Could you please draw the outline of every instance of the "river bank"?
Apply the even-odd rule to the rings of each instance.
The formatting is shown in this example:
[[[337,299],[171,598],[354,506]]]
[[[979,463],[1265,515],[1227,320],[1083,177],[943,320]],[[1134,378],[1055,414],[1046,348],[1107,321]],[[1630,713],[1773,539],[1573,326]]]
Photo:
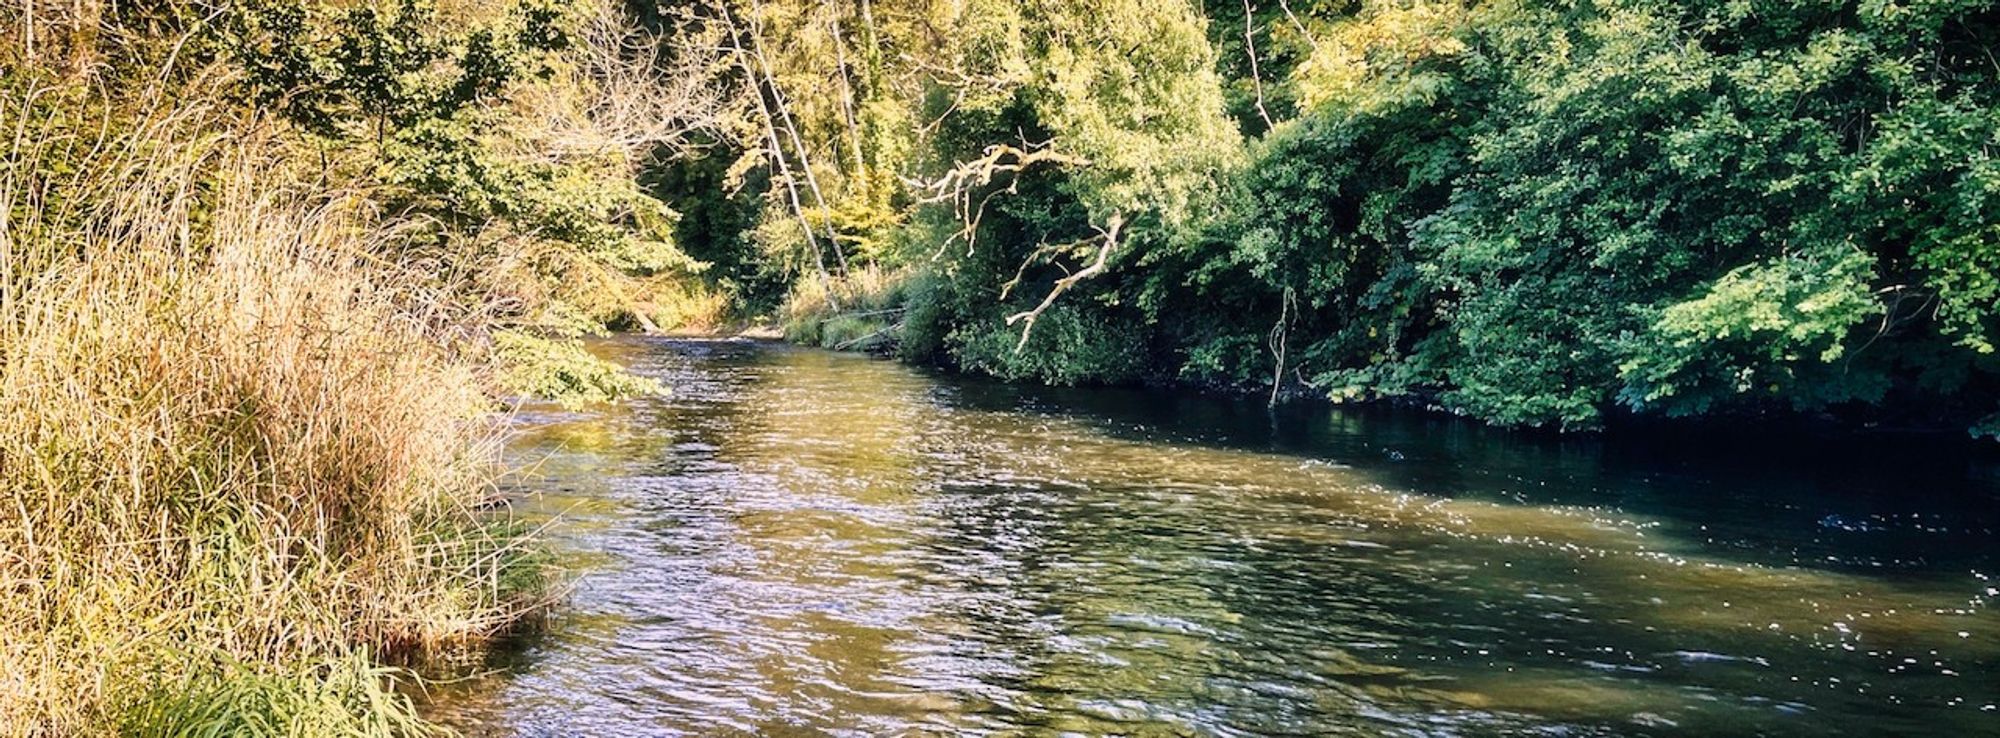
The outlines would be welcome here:
[[[661,212],[631,178],[635,153],[660,143],[593,112],[612,102],[655,126],[689,112],[653,105],[670,90],[619,3],[566,3],[560,10],[514,3],[0,3],[0,128],[9,131],[0,179],[0,587],[0,736],[397,736],[436,735],[405,691],[438,663],[475,658],[498,639],[535,629],[562,593],[533,534],[499,503],[502,396],[522,391],[606,401],[653,389],[591,358],[571,336],[631,307],[617,300],[640,277],[659,281],[681,255],[633,216]]]
[[[1707,445],[1723,453],[1772,435],[1862,446],[1873,443],[1915,446],[1941,446],[1983,457],[2000,458],[2000,441],[1971,435],[1960,424],[1937,422],[1889,422],[1863,411],[1846,415],[1832,412],[1744,412],[1673,418],[1626,412],[1607,413],[1602,427],[1586,431],[1565,430],[1558,427],[1515,427],[1511,432],[1535,435],[1585,437],[1628,435],[1656,438],[1676,438],[1686,443]],[[842,329],[830,343],[823,328],[803,329],[801,322],[829,323],[830,319],[812,310],[790,318],[790,324],[768,321],[749,321],[693,330],[668,330],[645,334],[675,339],[740,340],[774,342],[853,353],[948,372],[965,372],[936,356],[906,356],[899,350],[896,321],[880,317],[883,312],[901,313],[900,309],[877,311],[872,320]],[[1264,401],[1270,405],[1329,404],[1359,409],[1386,408],[1432,414],[1442,418],[1467,418],[1439,403],[1434,392],[1335,400],[1326,390],[1292,378],[1273,392],[1269,385],[1249,386],[1154,373],[1118,386],[1187,393],[1208,397]],[[852,335],[871,339],[863,345],[852,345]],[[1015,381],[1033,385],[1042,383],[1030,378]]]

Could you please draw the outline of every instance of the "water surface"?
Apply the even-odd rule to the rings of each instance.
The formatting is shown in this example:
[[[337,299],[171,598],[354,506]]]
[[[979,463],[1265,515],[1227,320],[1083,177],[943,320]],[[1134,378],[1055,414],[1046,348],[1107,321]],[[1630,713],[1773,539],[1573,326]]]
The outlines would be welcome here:
[[[548,536],[582,578],[551,631],[498,658],[492,674],[440,689],[430,710],[473,736],[787,735],[2000,735],[2000,580],[2000,469],[1975,455],[1872,441],[1531,437],[1423,414],[1300,406],[1269,413],[1258,403],[1135,391],[1030,389],[941,376],[860,357],[756,343],[616,339],[600,349],[673,387],[674,395],[593,414],[528,408],[510,453],[524,464],[522,512],[552,522]]]

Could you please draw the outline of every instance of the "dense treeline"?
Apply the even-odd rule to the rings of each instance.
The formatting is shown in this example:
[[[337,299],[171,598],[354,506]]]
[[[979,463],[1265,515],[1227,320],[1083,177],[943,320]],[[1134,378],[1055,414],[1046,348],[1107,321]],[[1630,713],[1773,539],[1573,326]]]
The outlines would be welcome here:
[[[894,343],[905,356],[1008,377],[1054,382],[1182,381],[1253,388],[1282,384],[1344,399],[1408,396],[1498,423],[1590,428],[1616,412],[1676,416],[1793,411],[1994,430],[2000,404],[2000,359],[1994,352],[2000,284],[2000,4],[1967,0],[1912,2],[1271,0],[996,2],[734,0],[648,6],[653,21],[723,53],[715,84],[737,92],[736,121],[699,152],[664,159],[648,179],[682,214],[681,241],[744,311],[768,310],[785,284],[794,337],[840,346]]]

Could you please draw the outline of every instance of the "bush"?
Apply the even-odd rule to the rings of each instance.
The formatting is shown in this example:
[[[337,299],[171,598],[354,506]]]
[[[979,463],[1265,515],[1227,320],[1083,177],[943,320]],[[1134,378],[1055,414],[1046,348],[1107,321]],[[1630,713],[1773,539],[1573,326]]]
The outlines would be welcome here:
[[[579,341],[546,338],[519,331],[505,330],[494,334],[494,351],[503,368],[500,374],[500,384],[504,390],[521,396],[551,399],[571,409],[615,401],[626,397],[665,393],[665,388],[656,381],[630,374],[617,365],[591,355]]]
[[[897,354],[902,360],[915,363],[935,363],[945,359],[946,342],[950,329],[951,311],[946,302],[950,288],[948,280],[930,270],[922,270],[913,275],[906,288],[908,296],[901,328],[898,332]]]
[[[906,308],[911,271],[886,269],[874,264],[828,281],[803,279],[793,286],[780,312],[781,327],[786,340],[794,343],[847,350],[875,350],[893,339],[894,330]]]
[[[962,368],[1009,380],[1032,380],[1054,385],[1113,384],[1136,380],[1144,368],[1147,356],[1141,330],[1108,317],[1095,315],[1070,304],[1059,304],[1042,315],[1024,346],[1020,343],[1021,331],[998,320],[968,324],[950,334],[952,354]]]

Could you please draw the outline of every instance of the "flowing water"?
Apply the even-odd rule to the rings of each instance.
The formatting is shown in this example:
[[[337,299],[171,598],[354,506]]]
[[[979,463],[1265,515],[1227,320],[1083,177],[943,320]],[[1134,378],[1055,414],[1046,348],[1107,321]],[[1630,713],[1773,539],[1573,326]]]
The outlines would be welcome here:
[[[821,735],[2000,735],[2000,542],[2000,464],[1960,452],[1861,442],[1791,442],[1782,437],[1606,439],[1509,434],[1424,414],[1299,406],[1268,413],[1261,403],[1133,391],[1028,389],[935,375],[888,362],[769,344],[616,339],[600,349],[673,387],[674,395],[589,415],[529,408],[511,454],[530,465],[518,510],[549,523],[548,536],[581,578],[553,628],[499,657],[486,675],[438,688],[428,709],[473,736]]]

